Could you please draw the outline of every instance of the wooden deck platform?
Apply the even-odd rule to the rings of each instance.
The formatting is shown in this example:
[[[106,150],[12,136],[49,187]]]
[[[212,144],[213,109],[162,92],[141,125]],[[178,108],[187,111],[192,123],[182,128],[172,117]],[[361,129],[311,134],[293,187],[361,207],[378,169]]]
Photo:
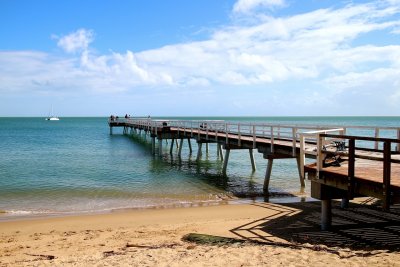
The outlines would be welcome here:
[[[354,197],[360,196],[369,196],[381,199],[383,199],[384,195],[383,176],[384,170],[382,161],[369,160],[363,159],[355,159],[355,168],[354,181],[355,185],[354,190]],[[305,166],[305,172],[308,173],[308,179],[314,182],[339,189],[343,190],[342,194],[337,194],[330,198],[340,198],[347,197],[348,193],[347,191],[349,187],[348,165],[348,161],[343,161],[340,166],[331,166],[323,168],[319,178],[316,178],[317,168],[315,163]],[[395,163],[391,167],[391,179],[390,183],[391,201],[392,204],[396,203],[400,203],[400,164]],[[321,199],[325,198],[324,196],[314,197]]]

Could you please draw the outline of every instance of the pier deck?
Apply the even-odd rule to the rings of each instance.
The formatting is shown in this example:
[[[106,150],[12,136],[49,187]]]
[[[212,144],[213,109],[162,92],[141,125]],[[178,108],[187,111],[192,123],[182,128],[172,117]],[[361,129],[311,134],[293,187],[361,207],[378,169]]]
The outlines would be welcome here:
[[[125,119],[117,121],[109,121],[110,133],[113,127],[124,127],[124,134],[134,133],[143,131],[152,137],[152,152],[156,154],[156,138],[158,142],[159,153],[162,154],[162,139],[180,140],[179,157],[184,139],[188,142],[191,153],[192,151],[190,140],[194,139],[198,144],[198,158],[202,153],[202,144],[216,143],[220,154],[224,161],[223,172],[226,175],[230,151],[236,149],[249,149],[253,171],[256,169],[252,151],[256,149],[268,162],[264,183],[264,190],[267,195],[270,182],[273,159],[296,158],[301,186],[305,186],[304,180],[307,174],[311,184],[311,196],[322,201],[322,209],[321,224],[323,229],[328,229],[331,224],[331,200],[341,198],[344,208],[349,200],[361,196],[371,196],[383,200],[383,209],[388,210],[391,204],[400,203],[400,128],[394,127],[344,126],[320,125],[281,125],[230,122],[220,121],[181,121],[138,119]],[[350,136],[345,134],[353,129],[359,129],[369,132],[367,136]],[[390,132],[391,138],[380,138],[382,132]],[[314,163],[305,165],[305,158],[315,159]],[[342,144],[341,149],[334,145],[338,142]],[[222,149],[225,149],[225,156],[222,155]],[[171,142],[171,151],[174,144]]]

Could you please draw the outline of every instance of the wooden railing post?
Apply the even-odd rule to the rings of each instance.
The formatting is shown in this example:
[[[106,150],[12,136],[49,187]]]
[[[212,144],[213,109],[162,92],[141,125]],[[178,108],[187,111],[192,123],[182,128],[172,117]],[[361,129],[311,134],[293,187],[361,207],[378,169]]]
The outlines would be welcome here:
[[[303,182],[305,178],[304,168],[305,162],[305,137],[302,133],[300,136],[300,152],[299,159],[300,177]]]
[[[354,197],[354,186],[355,166],[355,140],[356,139],[352,138],[350,140],[349,138],[349,143],[348,162],[348,199],[353,199]]]
[[[274,128],[275,127],[271,126],[271,139],[270,137],[271,143],[271,153],[274,153]]]
[[[384,151],[383,160],[383,210],[388,211],[390,207],[390,200],[391,194],[390,190],[391,170],[391,142],[389,141],[385,141],[384,144],[384,148],[383,153]]]
[[[379,138],[379,128],[375,128],[375,138]],[[375,150],[378,150],[379,148],[379,142],[377,141],[375,141],[375,145],[374,146]]]
[[[398,128],[397,131],[397,139],[400,140],[400,128]],[[397,152],[400,152],[400,143],[397,143]]]
[[[228,125],[229,124],[225,123],[225,127],[226,139],[226,144],[230,143],[229,142],[228,133]]]
[[[292,147],[293,145],[292,150],[292,156],[294,157],[296,156],[297,148],[296,150],[297,138],[297,128],[293,127],[295,128],[292,128]]]
[[[241,146],[241,136],[240,127],[240,123],[238,123],[238,146]]]
[[[253,149],[257,148],[256,147],[256,127],[254,124],[252,128],[253,132]]]
[[[324,154],[322,150],[323,148],[323,139],[322,137],[318,132],[317,137],[317,179],[321,179],[321,174],[320,176],[323,166],[323,158]]]

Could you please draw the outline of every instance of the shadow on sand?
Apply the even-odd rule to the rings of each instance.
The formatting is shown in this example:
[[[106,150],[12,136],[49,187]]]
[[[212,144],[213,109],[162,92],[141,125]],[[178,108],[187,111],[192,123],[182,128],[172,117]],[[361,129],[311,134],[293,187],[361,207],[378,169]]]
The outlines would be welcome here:
[[[333,218],[332,229],[325,231],[320,231],[320,202],[309,202],[284,204],[258,203],[253,205],[276,211],[273,215],[261,219],[235,228],[230,230],[235,235],[246,240],[253,241],[270,243],[271,242],[320,245],[325,245],[329,247],[335,247],[367,250],[382,249],[393,251],[400,251],[400,206],[392,206],[390,213],[382,211],[379,205],[373,201],[367,205],[350,203],[349,209],[340,209],[340,202],[333,202]]]

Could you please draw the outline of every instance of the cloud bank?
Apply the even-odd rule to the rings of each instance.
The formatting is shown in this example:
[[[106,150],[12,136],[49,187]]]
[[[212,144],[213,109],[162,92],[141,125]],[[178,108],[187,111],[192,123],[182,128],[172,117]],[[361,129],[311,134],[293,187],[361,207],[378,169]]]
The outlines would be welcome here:
[[[147,51],[132,51],[128,50],[124,53],[112,53],[101,55],[91,52],[90,45],[94,44],[94,30],[82,29],[58,38],[57,45],[68,54],[57,57],[48,53],[32,51],[12,51],[0,52],[0,92],[81,90],[89,92],[113,93],[134,91],[138,88],[153,88],[158,87],[191,90],[201,90],[205,88],[233,87],[242,90],[263,86],[272,93],[271,87],[275,84],[286,83],[289,94],[298,95],[307,94],[307,104],[317,99],[335,99],[350,91],[370,95],[378,90],[384,90],[378,102],[393,105],[400,105],[400,45],[394,42],[380,43],[366,37],[377,33],[398,38],[400,6],[396,0],[346,5],[339,8],[321,9],[306,13],[283,17],[264,16],[248,24],[239,26],[235,23],[218,28],[207,40],[193,42],[174,44]],[[240,0],[232,7],[232,13],[262,12],[265,8],[283,7],[287,3],[279,0]],[[302,84],[303,88],[293,89],[290,85]],[[287,95],[287,92],[277,92],[275,96]]]

